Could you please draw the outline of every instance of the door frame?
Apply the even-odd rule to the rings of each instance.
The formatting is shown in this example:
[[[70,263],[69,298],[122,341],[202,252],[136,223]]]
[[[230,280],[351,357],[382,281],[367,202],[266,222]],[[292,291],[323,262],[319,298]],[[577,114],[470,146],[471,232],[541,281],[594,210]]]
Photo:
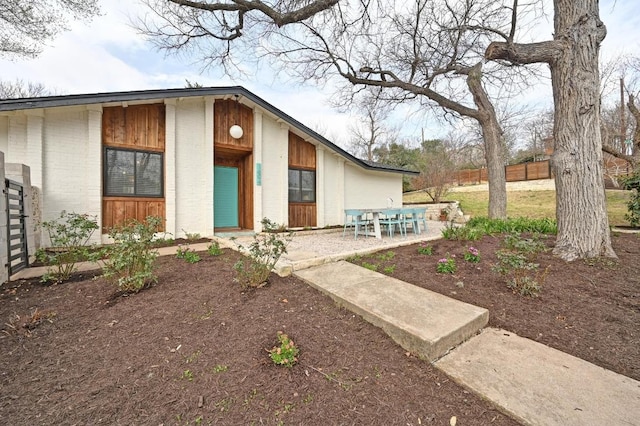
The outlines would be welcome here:
[[[223,150],[217,149],[214,158],[214,166],[220,166],[233,167],[238,169],[238,220],[239,228],[245,230],[254,230],[253,209],[253,155],[251,151],[239,151]],[[214,232],[216,230],[214,221]]]

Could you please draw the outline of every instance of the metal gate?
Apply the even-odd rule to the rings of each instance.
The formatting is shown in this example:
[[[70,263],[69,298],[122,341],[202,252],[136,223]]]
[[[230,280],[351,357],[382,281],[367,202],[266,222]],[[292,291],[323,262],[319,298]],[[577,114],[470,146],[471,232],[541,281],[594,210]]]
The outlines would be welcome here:
[[[24,210],[24,194],[23,185],[17,182],[5,178],[5,188],[7,215],[7,234],[8,260],[7,264],[9,277],[28,266],[28,257],[26,225]]]

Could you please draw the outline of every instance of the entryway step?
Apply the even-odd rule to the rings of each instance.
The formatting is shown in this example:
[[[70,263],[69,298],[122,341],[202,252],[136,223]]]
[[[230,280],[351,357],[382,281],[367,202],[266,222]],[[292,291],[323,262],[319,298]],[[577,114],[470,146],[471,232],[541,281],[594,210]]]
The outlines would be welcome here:
[[[366,269],[344,261],[340,261],[293,272],[294,275],[333,298],[337,303],[360,315],[369,322],[381,328],[400,345],[408,351],[434,361],[446,354],[449,350],[473,336],[487,324],[489,312],[485,309],[455,300],[442,295]]]

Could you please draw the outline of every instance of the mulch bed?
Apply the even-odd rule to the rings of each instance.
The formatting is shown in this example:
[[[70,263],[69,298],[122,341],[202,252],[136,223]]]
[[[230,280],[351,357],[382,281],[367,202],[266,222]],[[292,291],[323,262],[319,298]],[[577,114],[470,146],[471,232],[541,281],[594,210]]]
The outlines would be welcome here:
[[[507,330],[542,343],[633,379],[640,380],[640,237],[636,234],[613,234],[612,241],[619,260],[599,259],[567,263],[551,255],[554,238],[544,240],[550,251],[538,255],[536,261],[542,270],[549,268],[544,285],[538,297],[524,297],[507,288],[505,278],[492,270],[492,266],[497,262],[496,251],[502,247],[502,237],[484,237],[479,241],[467,242],[440,240],[430,243],[435,254],[429,256],[419,254],[415,245],[394,249],[395,257],[383,261],[385,252],[365,257],[355,263],[377,265],[379,272],[394,270],[389,275],[410,283],[489,310],[490,314],[489,326]],[[436,263],[448,253],[456,256],[457,271],[452,275],[436,273]],[[481,261],[477,264],[465,262],[462,258],[470,245],[480,250]]]
[[[448,425],[454,415],[458,425],[511,425],[518,424],[484,401],[459,386],[424,361],[406,353],[377,328],[334,304],[330,299],[296,279],[272,276],[267,287],[243,292],[233,280],[233,265],[240,255],[226,250],[222,256],[213,257],[203,253],[201,262],[191,265],[172,256],[158,258],[158,284],[134,296],[114,297],[115,287],[89,273],[79,274],[66,284],[44,286],[35,280],[14,282],[0,286],[0,416],[3,424],[20,425],[122,424],[175,425],[323,424]],[[292,368],[273,365],[266,351],[277,344],[276,332],[286,331],[300,349],[299,362]],[[567,313],[566,325],[581,326]],[[513,303],[538,303],[510,296]]]

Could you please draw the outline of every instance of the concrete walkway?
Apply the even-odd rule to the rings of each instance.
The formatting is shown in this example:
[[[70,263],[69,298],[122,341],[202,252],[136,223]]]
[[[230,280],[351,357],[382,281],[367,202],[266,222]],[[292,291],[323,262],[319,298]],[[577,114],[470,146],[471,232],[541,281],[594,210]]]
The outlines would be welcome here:
[[[340,304],[385,330],[395,341],[408,351],[426,358],[456,381],[493,403],[503,411],[526,425],[640,425],[640,382],[594,365],[575,357],[506,331],[488,328],[476,335],[488,322],[488,311],[345,262],[338,262],[294,272],[296,276],[329,295]]]

